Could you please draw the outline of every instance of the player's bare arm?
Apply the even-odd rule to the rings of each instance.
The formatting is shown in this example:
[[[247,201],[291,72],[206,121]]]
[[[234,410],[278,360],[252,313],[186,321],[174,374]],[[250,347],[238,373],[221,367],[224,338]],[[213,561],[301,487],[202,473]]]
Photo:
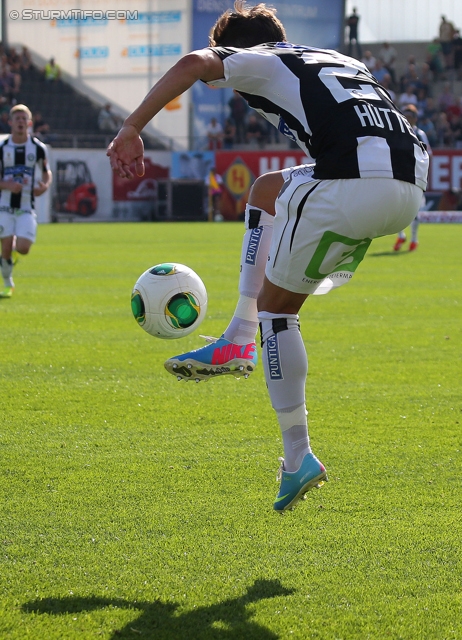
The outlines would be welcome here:
[[[134,161],[136,174],[140,176],[144,175],[144,146],[139,134],[146,125],[166,104],[186,91],[198,80],[202,80],[206,82],[222,78],[224,74],[223,64],[220,58],[210,49],[202,49],[188,54],[178,61],[154,86],[139,106],[125,121],[123,126],[108,148],[107,154],[110,158],[111,167],[123,178],[133,178],[130,166]]]
[[[48,189],[51,184],[52,180],[52,174],[50,170],[44,170],[42,176],[42,180],[38,182],[38,185],[33,189],[34,196],[38,197],[44,193]]]

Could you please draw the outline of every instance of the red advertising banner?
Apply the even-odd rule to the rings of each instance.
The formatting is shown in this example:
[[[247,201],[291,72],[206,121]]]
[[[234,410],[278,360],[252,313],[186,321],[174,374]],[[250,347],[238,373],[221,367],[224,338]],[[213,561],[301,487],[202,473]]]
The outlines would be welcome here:
[[[458,191],[462,189],[462,150],[448,149],[435,149],[431,160],[429,181],[428,188],[428,192],[444,192],[449,190]]]
[[[304,163],[309,161],[302,151],[295,149],[290,151],[217,151],[215,160],[217,172],[222,176],[224,184],[224,190],[221,207],[223,217],[228,220],[242,219],[251,185],[257,177],[269,171],[274,171]],[[462,150],[448,149],[438,149],[433,151],[431,161],[428,192],[442,194],[447,191],[462,191]]]
[[[222,177],[224,187],[221,202],[221,213],[226,220],[243,219],[246,204],[250,188],[257,177],[265,173],[309,162],[307,157],[299,148],[289,151],[233,151],[217,151],[215,155],[216,172]]]
[[[157,180],[161,178],[169,178],[169,168],[153,163],[149,157],[145,157],[145,173],[143,177],[134,176],[133,179],[120,178],[115,172],[113,175],[113,201],[130,201],[135,202],[144,201],[148,201],[157,196]]]
[[[120,220],[155,220],[159,212],[160,199],[159,186],[160,180],[169,178],[170,170],[168,166],[163,166],[153,161],[150,157],[145,156],[145,173],[143,177],[135,176],[131,179],[120,178],[116,173],[113,173],[113,218]]]

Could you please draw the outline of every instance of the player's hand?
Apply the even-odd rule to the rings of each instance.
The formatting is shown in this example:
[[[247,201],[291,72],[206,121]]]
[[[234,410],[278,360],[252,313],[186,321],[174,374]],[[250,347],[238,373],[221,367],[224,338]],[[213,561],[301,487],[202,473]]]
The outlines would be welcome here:
[[[11,182],[8,182],[8,186],[6,188],[13,193],[17,194],[21,192],[22,190],[22,183],[17,182],[13,181],[9,181]]]
[[[144,175],[145,171],[144,160],[144,144],[136,128],[132,125],[124,125],[108,147],[107,154],[109,156],[111,168],[122,178],[133,178],[134,174],[130,169],[130,165],[135,162],[135,169],[136,175],[140,177]]]
[[[38,184],[38,186],[33,189],[33,193],[35,197],[42,195],[48,188],[48,184],[45,183],[41,181],[39,181]]]

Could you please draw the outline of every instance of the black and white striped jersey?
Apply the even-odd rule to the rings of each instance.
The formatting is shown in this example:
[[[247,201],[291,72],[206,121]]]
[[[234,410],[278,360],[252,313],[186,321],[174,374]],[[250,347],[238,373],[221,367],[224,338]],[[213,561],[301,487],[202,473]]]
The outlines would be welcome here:
[[[386,92],[361,62],[333,51],[284,43],[265,44],[245,49],[230,47],[212,47],[213,51],[223,60],[225,77],[208,83],[213,87],[233,87],[245,98],[248,104],[308,153],[316,162],[314,177],[320,179],[384,177],[407,181],[425,189],[428,169],[428,155],[404,116],[396,107]]]
[[[32,211],[34,207],[34,199],[33,190],[36,182],[35,171],[37,165],[40,170],[39,179],[42,180],[42,173],[48,169],[47,151],[45,145],[37,139],[29,136],[25,143],[17,144],[12,142],[11,135],[0,144],[0,171],[2,180],[19,182],[23,184],[21,192],[17,193],[4,189],[0,191],[0,210],[13,209],[20,209],[24,211]]]

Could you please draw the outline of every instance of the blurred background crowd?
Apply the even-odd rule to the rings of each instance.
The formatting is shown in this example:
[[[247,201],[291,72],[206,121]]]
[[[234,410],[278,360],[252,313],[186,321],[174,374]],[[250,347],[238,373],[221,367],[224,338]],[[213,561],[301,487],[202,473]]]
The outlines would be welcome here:
[[[360,19],[355,9],[346,22],[349,33],[344,52],[362,61],[391,96],[396,105],[401,108],[409,104],[416,105],[418,116],[417,126],[425,132],[432,148],[462,148],[462,40],[460,29],[444,16],[441,17],[437,36],[422,49],[402,59],[393,43],[387,42],[371,46],[359,43],[357,26]],[[222,122],[212,117],[207,127],[203,148],[213,150],[235,148],[239,146],[262,149],[270,145],[281,145],[290,146],[290,142],[254,111],[248,108],[247,102],[235,91],[228,103],[225,116]],[[9,133],[8,115],[10,108],[18,102],[26,102],[31,99],[23,87],[33,75],[37,88],[37,76],[50,87],[54,85],[54,95],[65,89],[59,66],[52,57],[42,69],[34,68],[28,48],[4,47],[0,42],[0,133]],[[121,116],[113,112],[110,102],[103,105],[94,105],[92,119],[87,121],[86,128],[96,132],[108,134],[117,131],[122,122]],[[33,134],[53,146],[54,130],[47,113],[47,102],[41,106],[39,94],[34,102],[40,107],[33,108]]]

